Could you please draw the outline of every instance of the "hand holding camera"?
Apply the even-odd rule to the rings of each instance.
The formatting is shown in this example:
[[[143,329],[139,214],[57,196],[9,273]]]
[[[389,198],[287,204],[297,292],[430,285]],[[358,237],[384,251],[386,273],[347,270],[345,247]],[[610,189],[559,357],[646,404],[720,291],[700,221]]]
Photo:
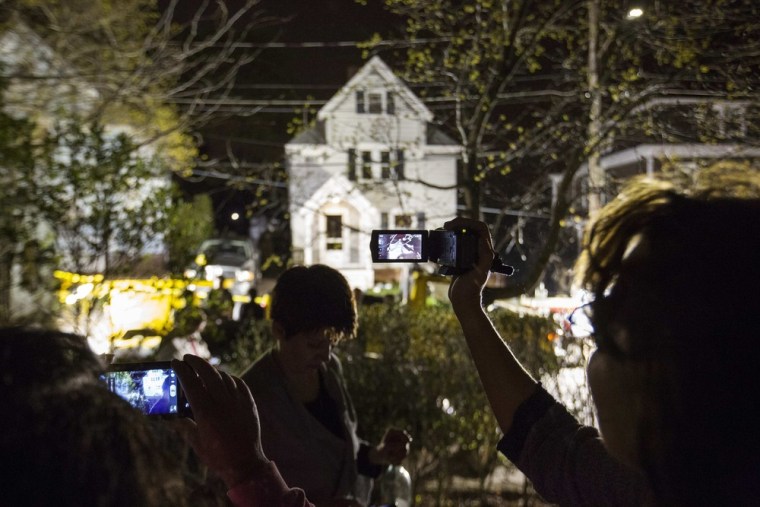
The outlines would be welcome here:
[[[490,234],[485,224],[478,221],[460,218],[445,223],[444,228],[429,231],[397,229],[393,230],[372,230],[370,245],[373,263],[416,263],[430,261],[439,265],[439,274],[457,276],[467,272],[480,262],[480,252],[492,255],[488,270],[511,276],[515,268],[502,263],[498,255],[494,252],[490,242]],[[485,243],[481,244],[484,233],[488,239],[488,250]]]

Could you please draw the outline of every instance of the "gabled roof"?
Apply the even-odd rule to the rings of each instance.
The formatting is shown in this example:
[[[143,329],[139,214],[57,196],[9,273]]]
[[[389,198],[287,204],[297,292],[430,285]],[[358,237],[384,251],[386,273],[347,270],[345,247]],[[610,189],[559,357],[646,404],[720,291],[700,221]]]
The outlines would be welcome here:
[[[333,112],[346,100],[354,100],[354,91],[361,88],[364,81],[373,73],[379,75],[386,85],[388,89],[392,90],[397,94],[398,98],[402,100],[425,121],[433,120],[433,114],[417,96],[393,72],[378,56],[374,56],[320,109],[317,116],[319,120],[324,120],[329,114]]]
[[[328,179],[317,189],[316,189],[308,200],[300,206],[300,212],[306,214],[317,213],[321,206],[333,198],[337,198],[351,204],[364,214],[372,213],[377,214],[379,220],[379,213],[376,206],[369,200],[363,192],[357,190],[355,183],[351,182],[342,174],[332,176]]]
[[[299,145],[303,144],[308,145],[317,145],[326,144],[326,138],[325,134],[324,121],[318,121],[314,126],[301,132],[285,144],[290,145]]]

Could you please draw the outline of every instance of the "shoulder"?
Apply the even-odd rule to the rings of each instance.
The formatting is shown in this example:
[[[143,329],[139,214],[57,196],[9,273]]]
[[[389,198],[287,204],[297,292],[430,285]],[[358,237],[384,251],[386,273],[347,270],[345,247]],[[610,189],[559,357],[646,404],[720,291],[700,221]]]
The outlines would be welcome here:
[[[334,371],[342,377],[343,371],[342,364],[339,358],[336,354],[331,352],[327,365],[328,370]]]
[[[270,350],[261,356],[246,370],[240,376],[248,385],[253,393],[255,386],[263,384],[261,382],[271,383],[271,379],[279,375],[279,370],[273,358],[273,351]]]

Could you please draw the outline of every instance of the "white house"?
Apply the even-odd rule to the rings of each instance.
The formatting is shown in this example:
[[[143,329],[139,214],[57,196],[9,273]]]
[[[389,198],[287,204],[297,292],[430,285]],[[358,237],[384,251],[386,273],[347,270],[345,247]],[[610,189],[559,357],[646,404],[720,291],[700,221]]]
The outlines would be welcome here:
[[[293,138],[285,147],[289,173],[289,205],[294,261],[306,264],[323,263],[340,270],[352,286],[364,290],[373,286],[376,279],[399,279],[404,266],[396,264],[372,264],[369,246],[372,229],[433,229],[455,216],[457,201],[457,162],[460,152],[458,144],[431,125],[433,114],[378,56],[374,56],[319,110],[316,125]]]
[[[652,176],[668,165],[677,165],[682,171],[691,171],[720,162],[756,160],[760,158],[760,148],[756,147],[758,106],[752,101],[713,97],[705,97],[684,95],[654,98],[633,111],[641,125],[639,132],[622,141],[614,140],[600,158],[600,165],[604,173],[605,180],[603,197],[607,200],[614,198],[621,183],[633,176],[644,174]],[[584,165],[578,175],[579,180],[585,180],[588,175],[588,167]],[[646,125],[656,124],[657,136],[645,132]]]
[[[15,18],[0,30],[0,74],[4,81],[2,108],[4,112],[16,118],[25,118],[35,123],[39,130],[50,128],[54,123],[76,115],[85,116],[97,106],[100,95],[94,85],[78,77],[64,55],[57,54],[36,32]],[[70,269],[74,249],[66,247],[68,241],[75,241],[79,238],[63,237],[56,234],[53,224],[38,220],[32,209],[18,215],[27,217],[23,224],[31,233],[31,242],[47,246],[55,245],[60,258],[58,268]],[[34,292],[21,286],[21,268],[17,263],[10,266],[10,311],[13,318],[37,312],[42,299],[52,296],[46,285]],[[131,190],[117,197],[125,210],[139,209],[147,197],[170,184],[168,172],[142,181]],[[104,124],[106,143],[122,132],[137,140],[146,138],[129,122],[112,119]],[[163,237],[146,238],[143,253],[155,254],[163,251]],[[156,155],[155,144],[145,144],[136,150],[136,156],[148,161]],[[53,153],[54,160],[65,163],[71,161],[71,154],[64,145]],[[8,244],[1,247],[18,259],[25,251],[25,244]],[[89,202],[79,195],[75,187],[62,189],[86,209]],[[103,259],[95,259],[88,269],[95,272],[103,268]],[[0,167],[0,187],[6,183],[3,176],[8,168]],[[115,239],[111,249],[118,250],[120,246]],[[33,172],[26,172],[29,177],[37,177]],[[9,217],[0,217],[1,222]]]

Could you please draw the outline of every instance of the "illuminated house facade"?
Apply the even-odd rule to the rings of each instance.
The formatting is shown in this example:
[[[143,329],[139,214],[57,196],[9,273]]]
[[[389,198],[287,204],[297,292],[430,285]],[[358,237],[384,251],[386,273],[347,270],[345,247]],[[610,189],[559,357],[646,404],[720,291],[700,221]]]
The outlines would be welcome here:
[[[289,178],[289,205],[294,261],[305,264],[323,263],[340,270],[347,278],[352,287],[367,290],[378,280],[399,279],[403,270],[398,264],[372,264],[369,246],[372,229],[434,229],[456,215],[457,193],[455,188],[460,148],[456,143],[432,126],[433,114],[379,57],[373,57],[319,110],[316,125],[298,135],[286,144]]]

